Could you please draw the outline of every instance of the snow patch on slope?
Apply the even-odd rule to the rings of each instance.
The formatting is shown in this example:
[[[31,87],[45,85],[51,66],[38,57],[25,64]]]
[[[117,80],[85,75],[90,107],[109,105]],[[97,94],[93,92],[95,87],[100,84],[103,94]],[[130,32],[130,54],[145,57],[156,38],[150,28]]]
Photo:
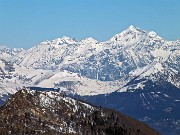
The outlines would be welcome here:
[[[171,53],[172,52],[165,50],[161,49],[157,49],[157,47],[155,50],[150,53],[155,57],[160,57],[164,59],[164,60],[168,60],[167,59]]]
[[[111,81],[105,82],[93,79],[91,79],[84,77],[80,76],[79,74],[66,71],[62,71],[64,72],[59,72],[54,75],[51,77],[42,81],[37,85],[40,87],[55,87],[55,85],[62,84],[62,83],[64,84],[63,86],[59,85],[58,87],[59,89],[65,91],[63,90],[70,91],[66,89],[70,89],[72,90],[71,92],[81,95],[93,95],[109,93],[113,92],[119,88],[124,83],[117,81]],[[68,83],[71,82],[70,84]]]

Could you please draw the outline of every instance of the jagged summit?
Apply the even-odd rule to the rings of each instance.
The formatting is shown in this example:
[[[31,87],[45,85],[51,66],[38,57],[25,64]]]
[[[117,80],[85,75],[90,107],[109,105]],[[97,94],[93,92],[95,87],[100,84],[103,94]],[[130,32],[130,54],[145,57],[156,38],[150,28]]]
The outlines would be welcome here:
[[[65,96],[65,95],[50,91],[39,91],[25,90],[25,89],[19,91],[10,98],[4,106],[0,108],[0,133],[5,135],[6,134],[46,134],[50,135],[57,134],[86,134],[90,135],[97,134],[102,134],[107,135],[112,134],[135,135],[158,135],[158,133],[152,129],[140,122],[126,116],[122,114],[109,109],[99,108]]]
[[[145,33],[146,31],[135,26],[131,25],[128,27],[128,28],[121,32],[122,33],[126,34],[137,33]]]
[[[149,36],[153,38],[153,37],[158,36],[156,32],[152,31],[151,30],[148,34]]]
[[[61,37],[63,38],[58,38],[54,40],[52,40],[52,43],[60,45],[63,44],[74,44],[78,42],[76,40],[66,36]]]
[[[91,37],[87,38],[86,38],[80,41],[84,44],[94,44],[99,42],[95,39]]]
[[[5,46],[0,46],[0,59],[12,60],[12,57],[17,57],[15,56],[21,53],[25,52],[26,51],[22,48],[14,48],[12,49]]]
[[[70,45],[78,43],[79,42],[75,39],[69,38],[71,37],[64,36],[61,38],[57,38],[53,40],[46,40],[40,43],[38,43],[40,44],[36,46],[43,46],[41,47],[46,46],[50,46],[51,44],[51,46],[66,45]]]
[[[139,28],[132,25],[131,24],[128,28],[112,37],[111,39],[106,42],[110,44],[112,43],[113,44],[136,44],[136,42],[138,42],[143,39],[147,37],[147,32]]]
[[[125,30],[134,31],[139,31],[141,29],[135,26],[131,25]]]
[[[132,25],[131,25],[127,28],[132,29],[136,29],[138,27],[136,27]]]

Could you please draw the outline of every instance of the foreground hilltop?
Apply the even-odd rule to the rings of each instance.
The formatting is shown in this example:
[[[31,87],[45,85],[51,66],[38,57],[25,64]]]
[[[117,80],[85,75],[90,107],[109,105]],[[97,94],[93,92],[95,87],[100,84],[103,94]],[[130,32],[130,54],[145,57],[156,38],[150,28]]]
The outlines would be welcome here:
[[[125,135],[158,135],[158,133],[144,124],[120,113],[112,110],[93,106],[71,98],[59,93],[50,91],[21,90],[11,96],[9,100],[0,109],[0,133],[5,135],[6,134],[46,134],[50,135],[61,134],[81,134],[85,135],[98,134],[111,134],[116,135],[120,134]]]

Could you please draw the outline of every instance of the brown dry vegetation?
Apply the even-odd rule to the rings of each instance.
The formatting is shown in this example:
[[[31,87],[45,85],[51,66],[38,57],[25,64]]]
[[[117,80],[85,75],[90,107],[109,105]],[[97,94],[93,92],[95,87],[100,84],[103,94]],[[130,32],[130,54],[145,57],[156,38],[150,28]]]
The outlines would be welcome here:
[[[101,135],[105,134],[110,135],[158,135],[158,133],[146,125],[138,121],[126,116],[125,115],[110,109],[100,108],[102,107],[96,107],[92,110],[84,106],[81,101],[76,101],[76,105],[63,101],[65,100],[57,101],[54,98],[54,102],[51,107],[52,108],[47,108],[40,105],[39,96],[40,92],[36,92],[36,94],[32,95],[25,90],[22,90],[13,95],[6,103],[5,105],[0,108],[0,134],[3,135],[13,134],[14,135],[21,135],[26,134],[30,135],[35,134],[41,135],[41,134],[45,135],[72,134],[95,135]],[[64,96],[59,94],[63,100]],[[73,129],[73,132],[70,132],[70,128]],[[77,110],[73,111],[74,108],[77,108]]]

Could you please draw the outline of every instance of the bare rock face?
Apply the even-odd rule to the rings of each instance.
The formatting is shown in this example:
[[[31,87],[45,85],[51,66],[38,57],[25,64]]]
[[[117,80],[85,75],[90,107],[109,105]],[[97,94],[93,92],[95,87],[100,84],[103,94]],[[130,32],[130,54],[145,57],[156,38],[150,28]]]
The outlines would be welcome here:
[[[13,135],[32,134],[44,134],[49,135],[64,134],[74,134],[91,135],[95,134],[100,135],[146,135],[159,135],[156,131],[150,128],[146,125],[142,123],[113,110],[107,109],[100,107],[96,107],[80,101],[71,98],[59,93],[50,91],[43,91],[25,90],[25,89],[19,91],[10,97],[10,99],[0,109],[0,134],[6,135],[7,134]]]

